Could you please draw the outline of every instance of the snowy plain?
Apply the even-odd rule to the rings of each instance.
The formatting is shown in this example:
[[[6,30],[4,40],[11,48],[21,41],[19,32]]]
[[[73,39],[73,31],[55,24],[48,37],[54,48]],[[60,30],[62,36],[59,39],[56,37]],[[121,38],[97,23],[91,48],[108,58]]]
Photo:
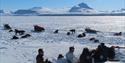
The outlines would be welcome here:
[[[78,59],[84,47],[87,47],[91,49],[95,49],[99,44],[100,43],[95,43],[91,41],[89,41],[89,38],[94,37],[95,37],[101,41],[99,42],[103,42],[109,47],[113,45],[124,46],[125,46],[125,16],[0,16],[0,63],[35,63],[35,58],[37,54],[37,50],[42,47],[45,52],[44,56],[46,60],[48,58],[49,60],[54,61],[60,53],[64,55],[68,52],[68,48],[71,46],[74,46],[75,48],[75,54]],[[32,37],[27,38],[23,39],[11,40],[11,39],[14,34],[13,32],[8,32],[7,30],[3,30],[3,24],[10,24],[10,25],[13,29],[18,28],[16,29],[21,29],[26,30],[26,33],[28,33],[32,35]],[[83,30],[87,27],[91,27],[89,28],[95,29],[101,31],[100,33],[94,34],[87,34],[87,36],[83,38],[77,38],[77,36],[79,33],[86,32]],[[119,60],[120,58],[120,63],[125,63],[125,49],[116,49],[116,56]],[[45,27],[45,32],[37,33],[31,32],[32,29],[33,31],[33,25],[37,25],[35,24]],[[75,34],[68,36],[65,34],[71,29],[76,29],[76,34]],[[121,36],[113,36],[114,32],[115,34],[117,32],[123,32],[123,35]],[[57,29],[59,29],[59,33],[57,34],[53,34],[53,32]]]

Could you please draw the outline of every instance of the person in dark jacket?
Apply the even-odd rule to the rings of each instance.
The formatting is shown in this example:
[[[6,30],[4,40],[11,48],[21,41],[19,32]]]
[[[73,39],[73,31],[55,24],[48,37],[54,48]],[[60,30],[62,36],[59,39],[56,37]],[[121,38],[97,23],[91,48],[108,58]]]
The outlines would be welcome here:
[[[101,43],[96,50],[93,56],[94,57],[94,61],[97,62],[103,62],[107,61],[108,55],[108,47],[106,47],[104,43]]]
[[[79,59],[79,63],[92,63],[92,58],[88,48],[84,48],[82,54],[81,54]]]
[[[38,54],[36,58],[36,63],[44,63],[44,57],[43,59],[44,53],[43,49],[39,49],[38,52]]]
[[[113,60],[115,57],[115,51],[114,47],[110,47],[108,53],[108,58],[109,60]]]

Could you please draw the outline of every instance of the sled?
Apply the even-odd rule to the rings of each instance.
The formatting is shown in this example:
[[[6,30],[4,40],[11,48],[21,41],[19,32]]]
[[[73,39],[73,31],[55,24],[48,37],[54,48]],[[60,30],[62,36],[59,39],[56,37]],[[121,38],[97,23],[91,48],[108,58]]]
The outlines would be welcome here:
[[[119,46],[111,46],[114,48],[125,49],[125,47]]]
[[[116,59],[109,59],[109,60],[104,63],[121,63],[120,60]]]
[[[122,63],[119,61],[107,61],[104,63]]]

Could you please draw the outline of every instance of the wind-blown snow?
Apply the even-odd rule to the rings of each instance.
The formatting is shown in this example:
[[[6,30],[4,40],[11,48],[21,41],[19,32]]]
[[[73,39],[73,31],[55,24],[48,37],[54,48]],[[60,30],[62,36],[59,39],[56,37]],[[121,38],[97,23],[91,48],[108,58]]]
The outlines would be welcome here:
[[[52,61],[55,60],[60,53],[64,55],[68,52],[68,47],[73,46],[75,47],[75,54],[78,59],[84,47],[89,47],[87,48],[93,49],[97,47],[99,43],[94,43],[91,41],[89,41],[89,38],[94,37],[95,37],[101,41],[99,42],[103,42],[106,43],[107,46],[116,45],[121,46],[125,46],[125,17],[123,16],[69,16],[67,17],[63,16],[59,17],[55,16],[52,17],[48,16],[1,16],[0,19],[0,63],[35,63],[35,58],[37,54],[37,50],[42,47],[45,52],[45,56],[44,54],[45,59],[47,58]],[[15,34],[12,32],[8,32],[7,30],[3,30],[3,24],[7,24],[5,23],[10,24],[11,27],[15,29],[15,28],[22,29],[26,30],[26,33],[29,33],[33,36],[32,37],[24,39],[10,40],[10,38]],[[102,31],[96,35],[97,34],[87,34],[87,37],[83,38],[77,38],[77,35],[80,33],[84,32],[84,30],[86,27],[90,27],[97,30]],[[121,60],[121,63],[124,63],[125,61],[125,49],[116,49],[117,54],[117,58]],[[32,29],[33,31],[33,25],[35,25],[36,24],[40,25],[46,28],[45,32],[37,33],[31,32]],[[66,35],[66,32],[71,29],[76,29],[76,34],[69,36]],[[123,32],[123,35],[121,36],[113,36],[113,33],[117,32],[121,32],[119,31]],[[53,34],[53,31],[57,29],[59,29],[59,33],[57,34]]]

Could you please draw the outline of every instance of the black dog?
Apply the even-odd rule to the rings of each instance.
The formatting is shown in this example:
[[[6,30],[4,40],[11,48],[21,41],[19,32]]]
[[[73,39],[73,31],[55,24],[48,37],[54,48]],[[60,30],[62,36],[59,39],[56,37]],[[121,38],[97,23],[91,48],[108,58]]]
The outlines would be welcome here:
[[[22,35],[26,32],[23,30],[22,30],[15,29],[14,33],[15,31],[15,35],[20,34],[18,35]]]
[[[22,38],[27,38],[31,36],[30,34],[27,34],[21,37]]]
[[[95,37],[88,39],[91,41],[97,40],[94,38]]]
[[[68,32],[67,31],[67,35],[70,35],[72,33]]]
[[[68,30],[73,34],[77,31],[74,29],[70,29],[72,30]]]
[[[11,30],[10,28],[9,32],[13,32],[12,28]]]
[[[14,35],[12,38],[13,39],[18,39],[20,38]]]
[[[4,29],[6,30],[13,29],[8,25],[10,24],[4,24]]]
[[[93,41],[95,42],[93,43],[99,43],[99,40],[93,37],[88,40]]]
[[[114,36],[121,36],[122,34],[122,32],[118,32],[120,33],[115,33]]]
[[[100,40],[96,39],[95,38],[94,43],[99,43],[99,41]]]
[[[59,30],[58,29],[54,31],[55,34],[58,33]]]
[[[84,33],[80,34],[76,37],[81,38],[86,36],[86,34]]]

